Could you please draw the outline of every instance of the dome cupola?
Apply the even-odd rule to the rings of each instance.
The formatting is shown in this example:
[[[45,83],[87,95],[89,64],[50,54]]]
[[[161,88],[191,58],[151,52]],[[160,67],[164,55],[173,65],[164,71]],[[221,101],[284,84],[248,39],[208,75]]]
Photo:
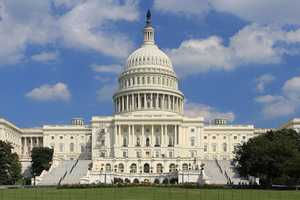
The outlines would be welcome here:
[[[149,111],[173,113],[183,113],[183,102],[184,96],[178,89],[178,80],[175,73],[170,59],[155,43],[155,31],[152,25],[151,12],[148,10],[146,17],[146,24],[143,30],[144,39],[140,48],[139,48],[129,55],[124,71],[119,75],[119,86],[118,90],[113,97],[115,108],[115,113],[129,113],[134,112]]]

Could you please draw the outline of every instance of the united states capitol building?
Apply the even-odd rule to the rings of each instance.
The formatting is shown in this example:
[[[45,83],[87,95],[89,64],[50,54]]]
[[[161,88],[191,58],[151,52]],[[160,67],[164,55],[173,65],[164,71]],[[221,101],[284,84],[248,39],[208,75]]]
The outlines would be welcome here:
[[[150,182],[177,179],[179,183],[186,182],[197,182],[202,181],[213,184],[225,184],[229,182],[237,183],[242,180],[234,170],[231,161],[234,157],[234,151],[236,146],[260,134],[265,134],[269,129],[256,128],[252,125],[236,125],[230,124],[224,119],[217,119],[210,123],[205,123],[205,119],[201,116],[193,118],[188,117],[184,115],[184,94],[178,89],[178,79],[175,73],[170,59],[155,43],[155,32],[151,22],[151,16],[148,12],[146,25],[143,32],[144,38],[143,44],[129,56],[123,71],[119,76],[119,88],[113,96],[114,114],[110,116],[93,116],[89,124],[85,124],[82,118],[73,118],[70,124],[62,125],[44,125],[39,128],[26,129],[18,127],[5,119],[0,119],[0,140],[10,142],[20,157],[24,173],[30,169],[30,155],[33,147],[41,146],[53,148],[54,154],[53,163],[49,171],[44,171],[37,179],[37,184],[44,185],[89,183],[110,183],[117,178],[129,182]],[[277,128],[292,128],[300,130],[300,119],[293,119]]]

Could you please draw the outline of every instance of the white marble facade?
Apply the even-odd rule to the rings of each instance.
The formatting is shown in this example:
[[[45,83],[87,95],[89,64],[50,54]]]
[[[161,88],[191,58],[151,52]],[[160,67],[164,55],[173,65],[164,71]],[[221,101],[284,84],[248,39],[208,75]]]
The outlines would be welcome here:
[[[177,77],[173,69],[172,63],[168,56],[155,45],[154,29],[151,23],[151,16],[148,14],[146,25],[144,29],[144,43],[128,57],[125,67],[119,78],[119,87],[113,97],[114,111],[112,116],[93,116],[90,124],[84,124],[82,119],[78,118],[73,119],[70,125],[45,125],[39,128],[21,129],[4,119],[0,119],[0,140],[11,142],[20,156],[24,166],[29,166],[31,149],[36,146],[46,146],[54,149],[54,159],[59,160],[82,159],[89,159],[93,161],[93,166],[89,173],[87,182],[103,181],[114,177],[143,178],[153,179],[159,177],[171,176],[176,171],[199,170],[203,160],[231,160],[234,156],[234,147],[259,134],[265,133],[268,129],[259,129],[251,125],[236,125],[228,124],[224,119],[218,119],[208,124],[201,116],[193,118],[188,117],[184,115],[184,94],[179,90]],[[281,127],[300,129],[300,119],[294,119]]]

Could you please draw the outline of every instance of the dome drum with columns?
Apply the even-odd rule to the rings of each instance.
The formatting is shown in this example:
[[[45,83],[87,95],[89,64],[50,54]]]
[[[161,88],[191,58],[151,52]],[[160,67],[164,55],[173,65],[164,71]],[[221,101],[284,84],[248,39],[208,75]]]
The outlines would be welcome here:
[[[144,29],[144,41],[141,47],[135,51],[128,57],[124,72],[122,72],[119,78],[119,88],[115,95],[113,96],[115,113],[124,113],[142,111],[155,111],[170,112],[182,114],[183,110],[184,97],[182,93],[178,88],[178,80],[172,66],[171,60],[169,58],[164,52],[159,49],[155,43],[154,30],[151,24],[151,15],[148,11],[146,25]]]

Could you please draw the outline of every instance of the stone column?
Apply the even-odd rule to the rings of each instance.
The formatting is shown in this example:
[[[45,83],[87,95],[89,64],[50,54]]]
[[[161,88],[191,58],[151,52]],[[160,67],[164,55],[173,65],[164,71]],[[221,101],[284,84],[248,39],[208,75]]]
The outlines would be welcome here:
[[[131,97],[132,97],[131,106],[131,110],[135,110],[135,94],[132,94]]]
[[[174,147],[177,143],[177,125],[174,125]]]
[[[170,95],[167,95],[168,99],[168,110],[172,109],[171,108],[171,99]]]
[[[141,142],[141,147],[144,147],[145,142],[144,144],[145,135],[145,131],[144,128],[145,130],[144,125],[142,125],[141,132],[141,139],[140,144]]]
[[[138,109],[137,107],[138,111],[141,107],[141,96],[139,92],[138,95]]]
[[[150,143],[153,148],[155,144],[154,133],[154,125],[151,125],[151,143]]]
[[[132,144],[132,136],[131,129],[131,125],[128,125],[128,146],[130,147]]]
[[[168,132],[167,134],[167,127],[168,129],[167,125],[164,125],[164,136],[165,146],[168,146],[168,139],[167,141],[168,137],[167,139]]]
[[[146,93],[142,94],[144,95],[144,109],[148,108],[147,107],[147,97]]]
[[[160,146],[162,147],[164,144],[163,131],[163,125],[160,125]]]

